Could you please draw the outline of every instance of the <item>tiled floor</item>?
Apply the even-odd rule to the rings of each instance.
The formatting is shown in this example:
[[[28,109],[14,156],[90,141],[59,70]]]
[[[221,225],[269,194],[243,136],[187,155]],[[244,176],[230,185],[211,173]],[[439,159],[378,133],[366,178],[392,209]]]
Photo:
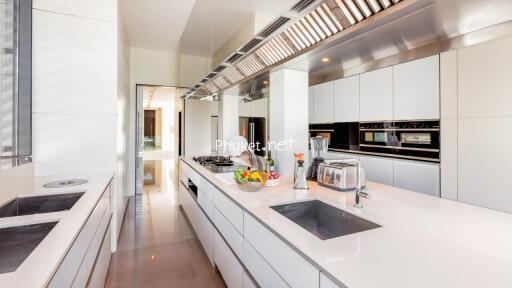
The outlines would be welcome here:
[[[122,229],[117,252],[112,255],[105,287],[218,287],[225,287],[220,277],[214,270],[201,246],[188,221],[177,204],[177,196],[173,175],[160,175],[154,185],[144,186],[144,194],[130,200]],[[174,161],[166,160],[162,163],[162,171],[174,171]]]

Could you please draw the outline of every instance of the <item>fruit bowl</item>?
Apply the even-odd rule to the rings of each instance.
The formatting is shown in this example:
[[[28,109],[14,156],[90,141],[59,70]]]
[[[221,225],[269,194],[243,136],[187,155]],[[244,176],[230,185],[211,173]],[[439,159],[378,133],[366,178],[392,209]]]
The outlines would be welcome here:
[[[250,192],[254,192],[259,191],[263,186],[264,188],[267,178],[266,173],[258,171],[252,171],[239,169],[234,172],[234,180],[243,191]]]

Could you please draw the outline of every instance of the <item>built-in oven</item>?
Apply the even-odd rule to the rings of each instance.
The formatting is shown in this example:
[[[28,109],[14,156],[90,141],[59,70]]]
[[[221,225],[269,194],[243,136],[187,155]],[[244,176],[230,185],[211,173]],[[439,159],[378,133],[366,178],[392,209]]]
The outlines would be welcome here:
[[[389,156],[435,162],[439,162],[440,148],[440,128],[439,121],[387,121],[383,122],[361,122],[359,127],[360,139],[359,137],[361,151],[381,154],[385,156]]]
[[[333,138],[334,132],[334,126],[333,122],[328,124],[310,124],[309,127],[309,138],[316,137],[322,137],[327,138],[329,139],[329,143],[331,143],[331,139]]]

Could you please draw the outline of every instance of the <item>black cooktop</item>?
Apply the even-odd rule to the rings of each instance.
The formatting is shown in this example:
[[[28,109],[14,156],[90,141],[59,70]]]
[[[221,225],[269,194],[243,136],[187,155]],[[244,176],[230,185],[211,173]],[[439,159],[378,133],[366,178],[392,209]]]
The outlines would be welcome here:
[[[246,166],[240,165],[235,163],[230,157],[220,156],[199,156],[197,157],[193,157],[193,160],[197,162],[201,165],[214,173],[225,173],[232,172],[238,168],[246,168]]]

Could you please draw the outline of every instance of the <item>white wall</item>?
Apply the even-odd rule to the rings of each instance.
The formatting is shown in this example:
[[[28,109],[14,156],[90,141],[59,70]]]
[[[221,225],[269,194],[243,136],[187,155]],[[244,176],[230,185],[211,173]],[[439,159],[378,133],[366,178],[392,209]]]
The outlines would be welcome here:
[[[128,147],[129,125],[129,111],[130,81],[130,62],[129,45],[125,25],[121,17],[118,19],[117,32],[117,122],[117,175],[115,191],[116,199],[114,203],[115,221],[112,221],[112,229],[117,237],[111,237],[112,241],[112,250],[115,251],[117,247],[117,241],[122,225],[125,210],[127,203],[127,195],[128,179],[127,175],[128,165]]]
[[[117,105],[116,101],[117,89],[117,60],[116,37],[117,17],[115,0],[89,2],[84,0],[76,1],[71,5],[65,0],[55,0],[51,1],[35,0],[33,14],[33,154],[36,175],[62,174],[88,172],[114,172],[116,168],[116,139]]]
[[[211,112],[210,101],[194,100],[185,100],[185,122],[184,120],[185,127],[185,155],[189,156],[198,155],[210,155],[211,151]]]
[[[181,87],[193,87],[210,72],[211,68],[211,58],[207,57],[196,56],[183,54],[180,54],[179,83]]]
[[[306,167],[308,162],[308,83],[308,73],[304,71],[285,69],[281,69],[270,74],[270,111],[269,116],[270,126],[270,141],[275,143],[282,141],[293,140],[292,146],[287,146],[285,151],[276,151],[275,147],[270,147],[272,151],[272,156],[276,161],[276,167],[279,173],[285,176],[291,176],[294,172],[294,162],[293,153],[303,153]]]

